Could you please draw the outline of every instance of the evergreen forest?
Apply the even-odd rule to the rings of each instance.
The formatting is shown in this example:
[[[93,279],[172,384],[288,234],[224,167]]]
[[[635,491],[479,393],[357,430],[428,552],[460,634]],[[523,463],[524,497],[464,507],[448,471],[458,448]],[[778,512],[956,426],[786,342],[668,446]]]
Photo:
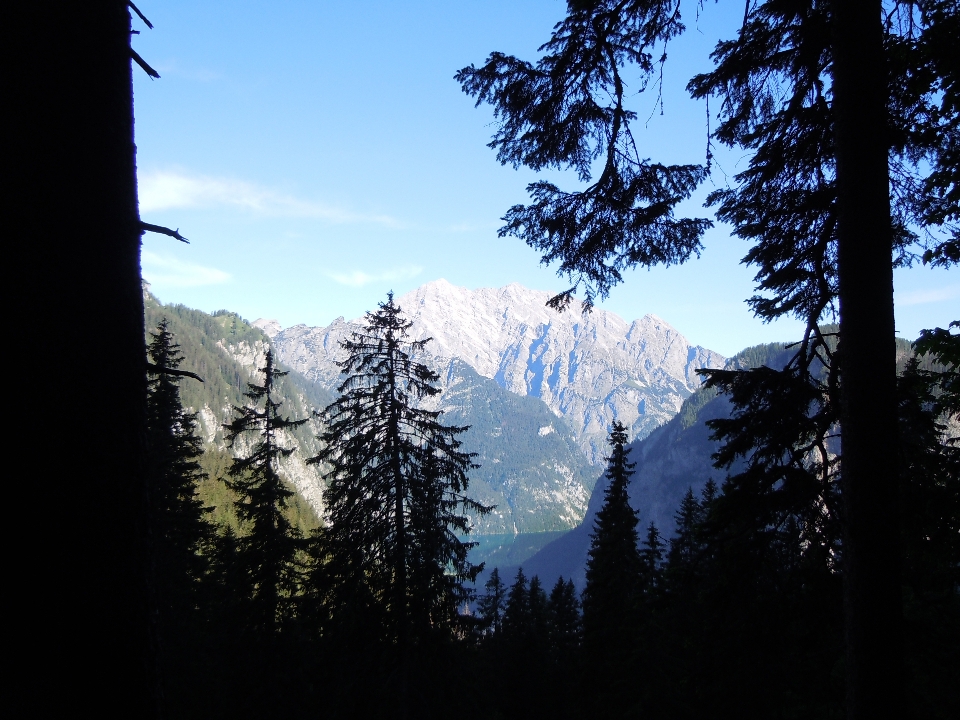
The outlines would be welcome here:
[[[245,376],[178,320],[192,310],[151,306],[140,285],[140,238],[146,231],[185,241],[178,231],[140,221],[131,72],[160,76],[131,46],[133,2],[104,0],[90,3],[16,4],[6,26],[17,69],[10,81],[13,236],[22,252],[12,290],[28,315],[21,343],[41,350],[22,372],[35,404],[64,424],[53,453],[48,433],[22,433],[13,503],[35,505],[37,486],[56,497],[47,533],[23,531],[15,565],[12,617],[31,628],[10,654],[25,660],[14,710],[30,715],[175,718],[553,717],[737,718],[955,718],[960,716],[960,323],[925,330],[905,351],[894,327],[893,268],[917,262],[948,269],[960,261],[960,66],[960,11],[955,0],[751,0],[733,9],[744,18],[735,36],[716,45],[712,70],[688,80],[689,93],[720,106],[703,165],[667,165],[635,140],[629,96],[662,84],[669,40],[684,32],[680,0],[571,0],[533,62],[499,52],[456,73],[462,91],[494,112],[492,147],[501,163],[576,175],[574,190],[543,179],[528,186],[529,202],[506,209],[500,233],[528,243],[571,284],[549,304],[564,312],[581,292],[585,311],[622,281],[626,269],[683,263],[699,255],[710,218],[682,217],[683,203],[709,176],[714,142],[745,152],[746,164],[706,201],[750,248],[743,262],[756,269],[757,294],[747,300],[759,318],[795,317],[806,330],[783,347],[782,363],[703,371],[705,392],[724,396],[730,412],[710,419],[715,480],[693,477],[666,538],[654,524],[642,528],[628,499],[637,468],[622,424],[610,427],[602,506],[590,530],[585,586],[472,563],[469,519],[494,511],[471,494],[470,430],[429,407],[440,377],[417,359],[429,340],[409,338],[410,323],[389,294],[348,341],[337,395],[294,391],[267,343]],[[290,458],[301,444],[324,482],[322,519],[297,495]],[[226,311],[202,318],[241,343],[263,341],[242,318]],[[105,333],[64,319],[64,308],[97,307]],[[229,410],[229,420],[211,429],[199,410],[210,399]]]
[[[837,501],[836,440],[828,440],[826,469],[812,447],[798,453],[767,440],[763,452],[737,453],[735,443],[713,444],[716,471],[728,470],[721,484],[708,479],[698,494],[689,489],[675,512],[675,531],[665,538],[653,523],[641,528],[627,493],[636,467],[624,426],[612,425],[602,507],[591,528],[584,588],[561,576],[546,585],[520,568],[510,576],[469,563],[471,543],[464,510],[489,511],[469,497],[472,456],[460,448],[470,429],[447,424],[439,412],[420,409],[421,401],[436,390],[437,375],[415,361],[418,345],[405,339],[409,324],[390,296],[349,343],[339,396],[312,413],[328,511],[322,522],[284,480],[279,459],[290,452],[308,418],[288,414],[285,373],[267,352],[259,372],[232,386],[233,420],[223,427],[222,444],[203,444],[186,400],[217,379],[216,356],[193,352],[188,364],[173,325],[193,340],[181,306],[160,306],[148,295],[149,316],[157,323],[147,338],[152,377],[148,386],[153,546],[165,714],[174,717],[303,717],[448,716],[453,706],[462,717],[579,717],[593,712],[612,717],[840,717],[844,716],[843,545]],[[960,341],[949,331],[933,331],[899,347],[901,534],[909,717],[953,717],[960,706],[956,686],[960,632],[960,449],[956,448]],[[765,433],[779,416],[779,433],[791,428],[791,397],[783,392],[750,412],[737,393],[710,382],[687,402],[677,421],[688,428],[719,391],[732,396],[728,412],[706,422],[716,441],[734,435],[758,413]],[[734,362],[763,373],[789,370],[789,347],[745,350]],[[222,336],[244,331],[245,321],[226,312],[211,316]],[[834,351],[836,326],[821,327]],[[821,381],[830,378],[825,364],[816,371]]]

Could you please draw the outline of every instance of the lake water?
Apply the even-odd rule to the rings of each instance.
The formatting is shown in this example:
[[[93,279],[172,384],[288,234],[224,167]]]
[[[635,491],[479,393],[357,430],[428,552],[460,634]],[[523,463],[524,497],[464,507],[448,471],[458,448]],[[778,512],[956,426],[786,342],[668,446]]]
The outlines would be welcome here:
[[[475,564],[485,561],[487,573],[495,567],[516,567],[531,557],[548,543],[560,537],[570,531],[553,531],[551,532],[472,536],[465,539],[471,542],[478,542],[477,546],[471,549],[469,556],[470,561]]]

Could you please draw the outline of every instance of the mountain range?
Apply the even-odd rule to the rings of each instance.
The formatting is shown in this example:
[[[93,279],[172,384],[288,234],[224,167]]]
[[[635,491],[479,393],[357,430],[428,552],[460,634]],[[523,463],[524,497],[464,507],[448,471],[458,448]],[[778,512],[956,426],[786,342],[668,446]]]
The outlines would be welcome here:
[[[613,313],[598,308],[587,314],[572,310],[560,313],[545,306],[552,294],[511,284],[504,287],[469,290],[441,279],[425,285],[395,300],[412,322],[411,339],[431,338],[424,361],[438,369],[456,359],[515,395],[537,398],[570,428],[578,445],[592,464],[603,464],[608,429],[615,419],[627,426],[633,438],[641,438],[676,415],[683,401],[702,384],[696,369],[722,367],[725,360],[720,354],[688,342],[678,331],[659,318],[649,314],[629,323]],[[254,320],[272,339],[282,362],[331,391],[339,382],[340,341],[359,329],[363,319],[349,321],[339,318],[327,327],[294,326],[282,330],[276,321]]]
[[[635,437],[643,437],[670,420],[700,384],[695,368],[721,366],[723,356],[690,343],[664,321],[650,314],[630,323],[607,311],[557,313],[545,306],[551,294],[512,284],[503,288],[468,290],[439,279],[396,300],[412,323],[411,339],[433,338],[420,359],[439,373],[442,392],[434,402],[448,423],[471,426],[464,436],[465,449],[476,454],[480,468],[471,474],[471,496],[497,509],[483,518],[474,518],[473,533],[495,549],[499,538],[536,535],[525,555],[562,532],[578,527],[585,516],[604,460],[607,428],[615,418],[628,425]],[[282,327],[274,320],[248,322],[228,310],[210,314],[180,306],[165,306],[147,292],[148,329],[161,317],[172,317],[179,342],[189,351],[183,367],[205,377],[207,384],[184,385],[184,401],[197,412],[205,442],[224,451],[222,424],[229,420],[246,382],[255,379],[268,347],[273,346],[282,366],[292,371],[280,388],[287,415],[311,418],[309,423],[285,440],[298,450],[285,461],[282,473],[319,516],[323,514],[322,469],[304,462],[318,451],[316,436],[321,428],[315,412],[331,401],[341,380],[337,361],[344,357],[339,342],[361,328],[363,319],[338,319],[326,327]]]
[[[684,402],[678,414],[645,438],[633,441],[628,447],[629,457],[636,465],[628,487],[630,503],[637,513],[639,535],[644,538],[649,523],[656,525],[665,541],[673,535],[676,525],[675,514],[685,493],[691,489],[697,496],[711,477],[720,484],[727,472],[713,467],[712,454],[719,448],[706,424],[710,420],[729,416],[730,406],[728,399],[712,388],[700,388]],[[602,476],[596,484],[583,521],[578,527],[546,544],[536,552],[501,569],[509,576],[521,562],[527,576],[537,575],[549,586],[558,577],[571,578],[581,590],[585,584],[585,567],[596,516],[602,506],[608,480]],[[749,348],[729,359],[724,367],[731,369],[747,369],[763,365],[780,368],[791,354],[782,343],[774,343]]]

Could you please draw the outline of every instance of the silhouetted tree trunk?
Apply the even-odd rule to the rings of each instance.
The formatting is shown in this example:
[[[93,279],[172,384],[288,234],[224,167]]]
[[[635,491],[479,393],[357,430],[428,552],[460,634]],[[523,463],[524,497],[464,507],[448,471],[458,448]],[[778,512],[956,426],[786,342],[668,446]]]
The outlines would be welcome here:
[[[45,667],[29,670],[44,687],[32,697],[31,713],[40,716],[92,715],[107,717],[155,715],[159,700],[149,639],[143,525],[145,498],[141,469],[146,395],[143,304],[140,281],[140,229],[137,203],[129,13],[124,0],[91,2],[18,3],[4,11],[4,43],[9,59],[4,106],[9,125],[5,146],[10,212],[5,218],[7,247],[18,259],[9,269],[10,294],[20,311],[17,320],[18,343],[30,349],[30,364],[16,363],[16,386],[29,389],[31,406],[53,422],[24,428],[17,458],[29,468],[30,493],[24,500],[47,511],[34,536],[44,537],[47,547],[23,546],[18,551],[25,575],[38,580],[15,582],[36,618],[27,636],[35,651],[41,645]],[[34,632],[49,632],[55,642],[42,642]]]
[[[899,717],[902,698],[902,616],[899,576],[899,538],[896,507],[897,472],[896,463],[896,367],[886,109],[887,81],[879,0],[836,0],[834,7],[834,99],[838,200],[838,257],[842,390],[842,476],[845,517],[844,557],[848,685],[848,718]]]

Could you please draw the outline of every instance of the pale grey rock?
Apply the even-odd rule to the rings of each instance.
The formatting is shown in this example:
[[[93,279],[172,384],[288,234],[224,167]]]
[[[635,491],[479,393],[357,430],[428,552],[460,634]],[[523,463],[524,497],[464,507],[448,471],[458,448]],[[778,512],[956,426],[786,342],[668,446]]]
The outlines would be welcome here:
[[[298,393],[292,407],[282,407],[281,411],[286,417],[310,419],[293,433],[287,430],[278,431],[278,441],[284,447],[295,447],[294,453],[280,460],[279,473],[294,486],[297,491],[322,518],[324,513],[323,493],[324,485],[321,475],[321,468],[315,465],[307,465],[306,459],[316,455],[320,448],[316,437],[322,429],[304,396]],[[265,365],[265,359],[269,344],[261,340],[251,343],[245,341],[235,344],[220,340],[216,347],[236,361],[248,371],[256,383],[264,381],[260,372]],[[215,444],[221,449],[227,449],[222,426],[234,418],[233,407],[226,401],[223,406],[215,410],[205,405],[198,413],[201,427],[206,442]],[[244,457],[250,452],[253,440],[248,437],[240,437],[230,450],[235,457]]]
[[[607,430],[615,419],[629,427],[631,438],[642,438],[674,416],[683,402],[701,383],[696,368],[722,368],[725,358],[714,351],[690,344],[676,329],[652,314],[628,323],[614,313],[597,308],[587,315],[574,308],[561,314],[545,306],[552,293],[528,289],[515,283],[505,287],[468,290],[441,279],[427,284],[396,300],[412,323],[412,339],[434,338],[427,348],[432,358],[427,362],[438,369],[455,357],[512,392],[539,398],[571,427],[581,448],[592,463],[601,464],[606,453]],[[333,391],[341,381],[337,361],[344,358],[339,342],[361,327],[363,319],[347,322],[341,316],[326,328],[299,325],[279,331],[273,338],[281,362]]]
[[[259,318],[251,323],[254,326],[261,330],[271,339],[277,335],[282,329],[282,327],[278,321],[274,319],[269,319]]]

